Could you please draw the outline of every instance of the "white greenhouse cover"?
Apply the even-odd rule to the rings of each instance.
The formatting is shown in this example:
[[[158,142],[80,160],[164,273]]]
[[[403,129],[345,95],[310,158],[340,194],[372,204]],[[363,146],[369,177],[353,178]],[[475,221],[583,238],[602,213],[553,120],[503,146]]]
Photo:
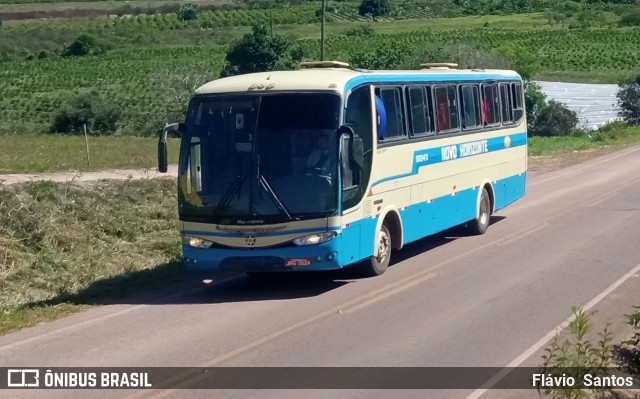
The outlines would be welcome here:
[[[555,100],[564,104],[571,110],[575,111],[579,120],[579,125],[586,128],[596,129],[606,124],[620,119],[617,115],[618,110],[616,94],[618,90],[618,86],[614,84],[594,84],[551,82],[537,81],[543,92],[547,96],[547,100]]]

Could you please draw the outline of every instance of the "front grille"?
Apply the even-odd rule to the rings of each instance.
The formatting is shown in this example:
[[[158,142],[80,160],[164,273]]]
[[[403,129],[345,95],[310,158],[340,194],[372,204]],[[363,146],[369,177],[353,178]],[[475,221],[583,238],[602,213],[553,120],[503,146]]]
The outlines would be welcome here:
[[[218,230],[226,233],[239,234],[266,234],[281,231],[287,229],[288,225],[280,226],[254,227],[229,227],[217,225]]]
[[[265,256],[263,257],[230,257],[223,260],[220,265],[220,269],[226,271],[238,271],[242,272],[253,271],[281,271],[291,269],[284,266],[284,259],[279,257],[269,257]]]

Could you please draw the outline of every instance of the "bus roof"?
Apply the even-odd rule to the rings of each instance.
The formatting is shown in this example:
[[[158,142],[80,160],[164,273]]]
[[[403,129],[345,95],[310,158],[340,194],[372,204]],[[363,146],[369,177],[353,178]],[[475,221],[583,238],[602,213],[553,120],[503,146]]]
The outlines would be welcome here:
[[[395,70],[381,70],[377,71],[359,70],[353,70],[345,68],[311,68],[291,71],[281,71],[263,72],[240,75],[215,80],[205,84],[196,90],[196,94],[206,94],[253,91],[263,92],[274,91],[289,91],[298,90],[343,92],[359,84],[378,82],[461,81],[470,80],[519,80],[520,76],[515,71],[501,70],[485,70],[479,69],[469,70],[447,69]]]

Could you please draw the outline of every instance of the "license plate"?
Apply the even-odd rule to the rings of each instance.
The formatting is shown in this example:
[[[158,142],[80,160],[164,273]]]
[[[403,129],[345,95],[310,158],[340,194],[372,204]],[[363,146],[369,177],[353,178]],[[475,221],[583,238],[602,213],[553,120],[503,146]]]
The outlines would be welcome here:
[[[311,266],[312,262],[310,258],[292,258],[288,259],[285,259],[285,265],[286,267],[297,266]]]

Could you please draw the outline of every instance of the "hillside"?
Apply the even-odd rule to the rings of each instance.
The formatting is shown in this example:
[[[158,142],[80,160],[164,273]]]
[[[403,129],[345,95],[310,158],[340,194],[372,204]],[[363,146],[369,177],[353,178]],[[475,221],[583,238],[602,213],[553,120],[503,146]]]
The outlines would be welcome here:
[[[118,129],[123,134],[150,135],[167,121],[177,118],[190,92],[201,83],[218,77],[228,45],[248,32],[253,24],[271,25],[273,32],[297,42],[308,60],[319,58],[319,2],[276,3],[275,8],[265,8],[267,3],[213,0],[199,3],[200,10],[195,20],[181,21],[175,11],[177,5],[160,1],[122,5],[118,2],[104,2],[20,4],[28,0],[0,0],[5,21],[0,27],[0,133],[47,132],[54,112],[67,100],[82,91],[94,89],[123,113]],[[384,66],[412,68],[425,61],[451,61],[478,66],[504,61],[504,54],[525,53],[536,79],[613,83],[635,74],[640,63],[640,27],[620,24],[625,16],[640,10],[638,6],[624,4],[534,1],[514,0],[468,2],[463,0],[416,1],[396,1],[385,17],[358,16],[358,2],[329,2],[327,8],[327,58],[353,62],[382,55],[389,58]],[[69,9],[73,3],[77,10],[100,10],[106,14],[39,20],[6,18],[21,12],[55,12]],[[62,56],[65,47],[82,35],[88,35],[95,43],[95,51],[85,56]]]

